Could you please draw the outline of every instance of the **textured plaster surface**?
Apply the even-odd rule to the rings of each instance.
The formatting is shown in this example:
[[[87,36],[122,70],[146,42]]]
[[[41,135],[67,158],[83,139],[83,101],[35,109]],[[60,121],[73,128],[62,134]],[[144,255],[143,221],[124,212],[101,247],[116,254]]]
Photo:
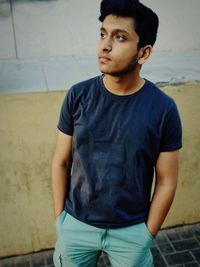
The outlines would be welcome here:
[[[0,95],[0,146],[1,150],[0,159],[0,208],[1,212],[0,229],[1,242],[0,245],[0,256],[6,256],[27,253],[53,247],[55,242],[55,233],[50,184],[50,166],[55,144],[56,123],[58,119],[60,106],[63,100],[65,92],[58,92],[33,93],[5,95]],[[163,226],[173,226],[182,224],[193,223],[200,221],[200,197],[199,193],[200,183],[199,175],[200,171],[200,157],[199,153],[200,147],[200,119],[199,121],[200,108],[199,101],[200,97],[199,82],[192,82],[185,85],[173,87],[171,85],[162,89],[174,98],[178,106],[182,120],[183,126],[183,148],[180,153],[180,173],[177,193],[171,210]]]

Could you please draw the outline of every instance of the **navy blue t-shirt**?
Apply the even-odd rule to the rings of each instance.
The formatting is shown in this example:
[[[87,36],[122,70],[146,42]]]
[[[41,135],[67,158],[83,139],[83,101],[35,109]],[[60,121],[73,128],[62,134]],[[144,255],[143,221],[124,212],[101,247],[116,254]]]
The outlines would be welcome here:
[[[130,95],[120,96],[112,93],[105,88],[102,76],[98,76],[89,80],[74,85],[68,92],[62,106],[58,127],[59,130],[68,135],[73,135],[73,142],[72,153],[73,161],[71,173],[69,195],[66,200],[65,209],[68,213],[79,220],[91,225],[102,228],[114,228],[127,226],[146,221],[148,216],[150,204],[151,189],[155,164],[160,152],[171,151],[180,149],[182,145],[181,140],[182,132],[180,119],[175,102],[151,82],[146,80],[144,86],[138,91]]]

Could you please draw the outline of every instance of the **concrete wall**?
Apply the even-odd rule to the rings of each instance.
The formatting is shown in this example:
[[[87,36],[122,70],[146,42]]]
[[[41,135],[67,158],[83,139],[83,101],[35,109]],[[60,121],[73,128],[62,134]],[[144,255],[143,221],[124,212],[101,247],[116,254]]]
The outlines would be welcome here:
[[[0,229],[1,242],[0,243],[0,256],[5,256],[26,253],[43,249],[51,248],[54,246],[55,238],[54,223],[50,184],[50,169],[51,161],[54,149],[55,140],[56,124],[58,119],[59,111],[65,92],[60,92],[32,93],[29,94],[5,95],[0,95],[0,146],[1,150],[0,159],[0,208],[1,212]],[[200,221],[200,193],[199,195],[200,181],[199,177],[200,169],[200,142],[199,138],[200,134],[200,123],[199,119],[200,109],[199,101],[200,97],[199,83],[192,83],[172,88],[171,86],[163,89],[176,100],[179,108],[183,123],[184,137],[183,139],[184,147],[181,151],[181,165],[178,189],[174,203],[169,215],[163,227],[172,226],[180,224],[194,223]]]
[[[141,2],[145,4],[154,10],[158,15],[160,20],[160,24],[158,34],[158,39],[155,46],[155,50],[160,51],[169,51],[167,52],[177,51],[181,52],[194,50],[192,51],[200,51],[200,30],[199,26],[200,22],[199,12],[200,8],[200,0],[189,0],[191,1],[183,0],[150,0],[141,0]]]
[[[51,57],[55,57],[73,55],[94,55],[96,52],[96,47],[99,36],[99,29],[100,25],[98,21],[100,0],[70,0],[34,1],[28,1],[0,0],[0,34],[1,38],[0,47],[0,59]],[[158,41],[155,47],[156,51],[193,51],[200,50],[200,29],[199,25],[200,21],[199,16],[200,4],[200,0],[151,0],[142,0],[142,2],[157,12],[160,19],[160,25],[158,37]]]

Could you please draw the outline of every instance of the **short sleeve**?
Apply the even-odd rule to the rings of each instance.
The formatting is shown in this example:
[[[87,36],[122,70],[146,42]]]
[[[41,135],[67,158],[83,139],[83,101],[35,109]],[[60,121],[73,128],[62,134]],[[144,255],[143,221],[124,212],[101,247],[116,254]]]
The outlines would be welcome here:
[[[73,135],[74,128],[73,125],[74,124],[73,121],[73,100],[72,89],[70,89],[66,95],[63,102],[60,113],[59,121],[57,127],[60,131],[68,135]]]
[[[180,116],[176,105],[174,101],[172,101],[172,104],[169,111],[167,113],[165,117],[163,127],[161,141],[160,152],[165,152],[177,150],[181,148],[182,146],[182,128]]]

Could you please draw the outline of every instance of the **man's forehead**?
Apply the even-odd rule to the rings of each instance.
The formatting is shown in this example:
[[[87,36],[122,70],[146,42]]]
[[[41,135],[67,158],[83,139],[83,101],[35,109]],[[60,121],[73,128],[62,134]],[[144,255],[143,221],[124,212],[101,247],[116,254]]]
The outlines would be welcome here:
[[[126,32],[134,31],[134,19],[131,17],[123,17],[115,15],[108,15],[104,20],[102,24],[102,28],[106,30],[110,30],[112,31],[117,29],[121,29],[123,31],[128,31]]]

